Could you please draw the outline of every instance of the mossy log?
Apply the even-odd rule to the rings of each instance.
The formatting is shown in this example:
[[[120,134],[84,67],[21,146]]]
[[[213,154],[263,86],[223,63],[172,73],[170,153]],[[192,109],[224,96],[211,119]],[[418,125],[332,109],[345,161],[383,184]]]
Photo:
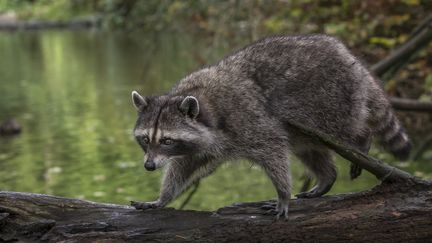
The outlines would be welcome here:
[[[0,241],[89,242],[93,241],[114,242],[235,242],[349,242],[363,241],[376,242],[424,242],[432,240],[432,183],[423,181],[404,183],[386,183],[364,192],[328,196],[312,199],[291,199],[289,219],[276,221],[274,216],[259,208],[266,202],[242,203],[220,209],[214,212],[176,210],[169,208],[140,211],[128,206],[96,203],[82,200],[36,194],[12,192],[0,192]]]

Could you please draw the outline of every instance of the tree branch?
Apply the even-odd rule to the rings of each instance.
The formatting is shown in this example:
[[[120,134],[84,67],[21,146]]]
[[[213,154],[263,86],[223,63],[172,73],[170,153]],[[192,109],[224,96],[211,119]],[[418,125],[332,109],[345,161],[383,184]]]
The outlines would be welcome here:
[[[422,20],[410,34],[410,37],[414,37],[415,36],[425,28],[431,23],[432,23],[432,14],[429,14],[426,18]]]
[[[395,97],[391,97],[390,100],[392,105],[394,109],[402,111],[407,111],[426,112],[432,112],[432,102],[424,102],[412,99],[400,98]]]
[[[410,35],[411,37],[407,42],[400,46],[388,56],[379,62],[371,66],[370,70],[378,76],[382,77],[386,72],[392,71],[392,75],[408,61],[416,52],[422,48],[432,40],[432,14],[430,14],[414,29]],[[407,99],[392,97],[390,100],[394,109],[402,111],[431,112],[432,110],[432,102],[423,102],[412,99]]]
[[[391,69],[395,65],[402,60],[405,60],[422,48],[432,40],[432,18],[429,16],[426,20],[428,21],[422,25],[423,27],[416,31],[418,33],[414,36],[404,44],[399,47],[388,56],[376,64],[371,67],[370,66],[370,70],[376,74],[377,76],[381,76]]]

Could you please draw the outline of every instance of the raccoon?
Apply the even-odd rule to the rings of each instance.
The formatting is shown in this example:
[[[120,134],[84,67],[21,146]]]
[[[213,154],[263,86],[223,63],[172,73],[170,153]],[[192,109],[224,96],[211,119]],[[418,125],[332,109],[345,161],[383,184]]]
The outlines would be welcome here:
[[[310,191],[297,194],[299,198],[319,197],[330,190],[336,178],[336,169],[332,160],[332,153],[327,147],[290,126],[287,121],[293,121],[323,132],[367,154],[373,136],[378,134],[385,148],[399,158],[406,158],[410,150],[410,141],[393,111],[379,82],[367,69],[338,39],[325,35],[271,36],[249,45],[214,64],[192,73],[181,80],[168,93],[158,96],[143,97],[136,91],[131,92],[133,103],[139,113],[134,132],[137,141],[145,153],[143,166],[150,171],[165,167],[160,197],[154,202],[131,202],[138,209],[164,207],[197,180],[210,174],[223,162],[239,159],[246,159],[261,166],[272,182],[278,195],[278,201],[276,205],[277,217],[288,217],[288,202],[291,196],[290,155],[296,155],[316,178],[316,185]],[[355,179],[361,172],[360,167],[352,166],[350,175]]]

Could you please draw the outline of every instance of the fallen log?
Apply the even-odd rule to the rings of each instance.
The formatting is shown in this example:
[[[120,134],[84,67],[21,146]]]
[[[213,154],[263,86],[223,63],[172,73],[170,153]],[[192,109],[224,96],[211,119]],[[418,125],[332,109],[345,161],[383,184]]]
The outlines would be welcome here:
[[[169,208],[140,211],[128,206],[96,203],[87,201],[37,194],[10,192],[0,192],[0,241],[85,242],[91,241],[128,242],[189,242],[193,241],[208,242],[280,242],[284,241],[331,242],[363,241],[380,242],[418,242],[432,240],[432,182],[421,181],[414,183],[385,183],[366,192],[335,195],[312,199],[299,199],[291,200],[289,221],[276,221],[274,216],[259,208],[266,202],[242,203],[220,209],[214,212],[191,211],[177,210]]]

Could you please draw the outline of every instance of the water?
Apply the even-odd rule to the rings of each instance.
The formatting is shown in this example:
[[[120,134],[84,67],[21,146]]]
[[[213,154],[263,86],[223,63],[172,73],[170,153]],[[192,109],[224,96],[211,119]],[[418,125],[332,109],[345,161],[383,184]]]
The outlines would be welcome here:
[[[55,31],[37,32],[4,32],[0,34],[0,121],[13,116],[24,126],[22,134],[13,138],[0,138],[0,189],[5,190],[43,193],[112,203],[127,204],[129,200],[153,200],[157,198],[160,185],[161,172],[148,172],[143,168],[141,151],[131,135],[136,116],[136,112],[130,102],[130,90],[137,90],[146,95],[160,93],[169,89],[178,79],[202,65],[222,57],[233,48],[203,37],[178,34],[139,34]],[[187,207],[191,209],[213,209],[236,202],[262,200],[275,198],[275,192],[270,182],[260,169],[245,162],[233,162],[225,165],[201,183],[199,189]],[[377,179],[365,172],[361,178],[352,183],[348,178],[348,162],[338,159],[340,175],[331,193],[357,191],[369,188],[377,184]],[[294,182],[294,193],[299,191],[303,168],[295,160],[292,167]],[[169,206],[178,207],[184,199],[184,195]],[[408,169],[414,172],[417,164]],[[426,175],[432,173],[430,167]]]

